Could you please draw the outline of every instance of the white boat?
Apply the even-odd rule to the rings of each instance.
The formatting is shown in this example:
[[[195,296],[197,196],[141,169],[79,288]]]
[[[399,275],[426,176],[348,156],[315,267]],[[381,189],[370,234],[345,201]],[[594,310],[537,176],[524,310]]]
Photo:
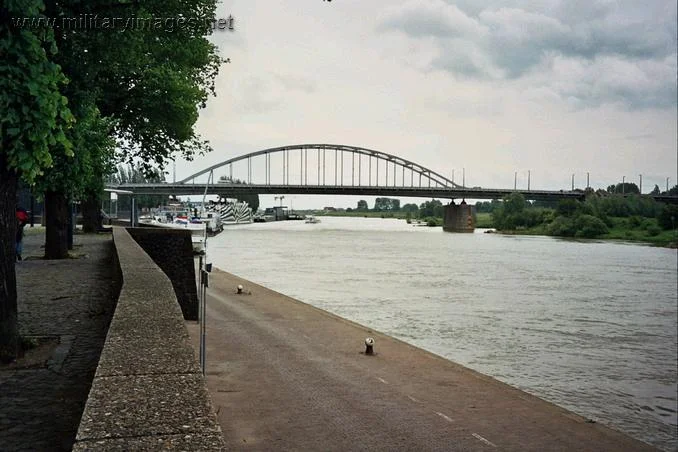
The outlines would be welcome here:
[[[148,226],[171,229],[190,230],[192,245],[194,253],[203,253],[205,249],[207,233],[207,224],[198,220],[190,221],[186,216],[178,216],[171,221],[167,221],[168,217],[161,215],[155,215],[150,218],[147,217],[139,219],[140,224]]]
[[[306,216],[305,223],[312,224],[316,224],[322,222],[318,218],[312,215]]]

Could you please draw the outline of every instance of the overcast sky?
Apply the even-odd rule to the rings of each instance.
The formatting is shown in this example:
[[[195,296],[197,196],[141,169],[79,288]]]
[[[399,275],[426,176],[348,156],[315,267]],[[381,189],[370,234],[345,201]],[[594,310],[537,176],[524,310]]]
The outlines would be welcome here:
[[[228,158],[271,147],[312,142],[354,145],[394,154],[421,164],[448,176],[465,167],[467,186],[513,187],[514,171],[518,171],[518,185],[526,186],[527,170],[531,170],[533,189],[569,189],[573,172],[577,186],[583,187],[589,170],[593,187],[603,187],[622,180],[637,182],[642,172],[644,192],[658,184],[663,190],[668,176],[673,186],[678,178],[676,63],[677,16],[675,0],[490,0],[333,0],[224,0],[219,6],[218,17],[235,17],[235,31],[216,31],[212,38],[230,64],[224,64],[217,81],[217,95],[201,113],[197,129],[215,150],[193,162],[177,162],[177,180]],[[349,197],[293,197],[294,207],[355,206],[356,199]],[[262,197],[262,205],[272,204],[272,197]]]

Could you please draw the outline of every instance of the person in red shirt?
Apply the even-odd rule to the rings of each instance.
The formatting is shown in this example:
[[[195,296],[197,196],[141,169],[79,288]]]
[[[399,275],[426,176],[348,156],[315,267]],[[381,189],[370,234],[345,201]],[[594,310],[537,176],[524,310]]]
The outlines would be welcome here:
[[[16,211],[17,224],[16,237],[16,255],[17,261],[21,261],[22,259],[23,242],[24,228],[28,220],[28,215],[26,211],[21,208],[17,208]]]

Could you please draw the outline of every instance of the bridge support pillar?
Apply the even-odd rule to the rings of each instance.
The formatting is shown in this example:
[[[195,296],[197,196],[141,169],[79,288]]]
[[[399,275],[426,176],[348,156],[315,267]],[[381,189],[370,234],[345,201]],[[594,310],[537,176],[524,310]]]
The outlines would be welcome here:
[[[469,205],[463,200],[460,205],[456,205],[453,200],[449,205],[444,206],[443,230],[449,232],[466,232],[470,233],[474,232],[475,227],[474,206]]]

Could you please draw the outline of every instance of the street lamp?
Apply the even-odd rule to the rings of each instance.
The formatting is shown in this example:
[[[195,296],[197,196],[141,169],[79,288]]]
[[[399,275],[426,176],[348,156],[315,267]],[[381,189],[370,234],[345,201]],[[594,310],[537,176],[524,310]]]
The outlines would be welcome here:
[[[571,190],[574,191],[574,183],[575,175],[573,172],[572,177]]]
[[[669,179],[671,178],[667,177],[666,180],[666,191],[668,195],[669,187]]]
[[[642,174],[639,174],[639,194],[642,194]]]
[[[514,174],[514,190],[518,189],[517,188],[517,170]]]
[[[623,176],[622,181],[622,193],[624,196],[625,192],[625,176]]]
[[[589,177],[589,172],[587,172],[587,188],[590,188]]]
[[[528,182],[527,189],[529,192],[530,188],[531,172],[532,171],[528,170]]]

